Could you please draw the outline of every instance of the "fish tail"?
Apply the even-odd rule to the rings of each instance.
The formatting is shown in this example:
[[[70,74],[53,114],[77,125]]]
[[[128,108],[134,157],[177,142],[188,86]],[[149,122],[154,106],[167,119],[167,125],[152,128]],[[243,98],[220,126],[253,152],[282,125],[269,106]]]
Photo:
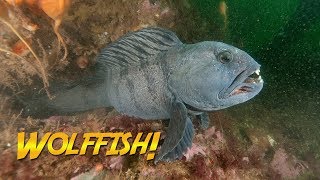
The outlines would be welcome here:
[[[44,96],[37,98],[32,98],[30,101],[26,102],[26,105],[23,111],[23,116],[29,116],[37,118],[45,118],[54,115],[71,115],[78,112],[82,112],[93,109],[101,107],[108,107],[109,105],[106,91],[106,87],[102,84],[98,85],[91,86],[83,85],[77,85],[71,88],[63,88],[59,92],[54,94],[54,98],[50,99],[46,96]]]

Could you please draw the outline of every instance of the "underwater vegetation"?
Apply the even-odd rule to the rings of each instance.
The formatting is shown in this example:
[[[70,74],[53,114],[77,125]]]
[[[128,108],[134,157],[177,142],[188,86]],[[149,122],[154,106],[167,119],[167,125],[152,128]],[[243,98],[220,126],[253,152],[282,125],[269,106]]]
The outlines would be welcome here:
[[[320,120],[320,96],[319,92],[320,64],[320,2],[316,0],[273,1],[235,0],[226,1],[222,0],[145,0],[125,1],[102,0],[92,1],[86,0],[58,1],[44,5],[49,0],[44,0],[42,4],[33,4],[33,0],[21,1],[7,0],[0,2],[0,80],[1,87],[0,108],[0,177],[12,179],[48,178],[85,179],[124,179],[299,179],[315,179],[320,176]],[[162,131],[160,145],[163,141],[167,125],[165,121],[144,121],[124,116],[111,109],[100,109],[71,116],[54,116],[43,119],[21,118],[21,107],[12,102],[18,95],[29,95],[34,93],[45,94],[49,87],[54,88],[55,82],[68,83],[90,74],[97,54],[105,45],[114,41],[124,34],[149,26],[157,26],[173,30],[184,43],[193,43],[208,40],[221,41],[243,49],[262,65],[261,72],[265,81],[264,90],[252,101],[226,110],[210,113],[209,129],[203,130],[194,121],[196,134],[192,146],[180,161],[154,164],[146,159],[145,155],[105,156],[103,148],[98,156],[91,155],[53,156],[44,151],[37,160],[16,160],[17,133],[22,131],[27,132],[39,132],[40,136],[48,132],[82,133],[89,132],[126,131],[134,134],[138,132]],[[76,145],[80,145],[82,140],[78,139]],[[59,147],[59,140],[54,146]]]

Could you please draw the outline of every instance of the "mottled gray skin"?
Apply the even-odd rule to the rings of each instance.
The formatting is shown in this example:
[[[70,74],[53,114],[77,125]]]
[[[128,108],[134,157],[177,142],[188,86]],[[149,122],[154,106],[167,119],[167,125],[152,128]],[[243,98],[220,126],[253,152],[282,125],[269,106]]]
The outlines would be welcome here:
[[[59,114],[67,114],[102,107],[113,107],[120,113],[149,120],[160,119],[170,119],[166,138],[155,161],[181,158],[183,154],[192,143],[194,129],[189,115],[197,115],[203,128],[209,127],[208,115],[204,112],[222,109],[247,101],[259,93],[262,88],[263,80],[248,77],[259,69],[260,65],[245,52],[232,46],[220,42],[208,41],[195,44],[183,44],[172,32],[158,28],[148,28],[126,36],[103,50],[97,59],[97,74],[86,85],[81,84],[59,94],[52,101],[41,99],[30,104],[26,109],[27,115],[36,115],[44,112],[48,115]],[[142,48],[134,43],[143,44]],[[238,90],[245,86],[245,90]]]
[[[248,54],[241,50],[226,44],[219,42],[213,42],[211,41],[188,45],[184,45],[171,49],[164,55],[158,56],[147,65],[143,67],[133,67],[129,68],[127,73],[121,76],[116,71],[113,75],[108,88],[108,95],[111,105],[115,107],[118,111],[133,116],[140,117],[146,119],[163,119],[169,117],[169,112],[170,94],[174,93],[176,97],[185,103],[202,111],[211,111],[226,108],[246,101],[256,95],[256,91],[260,91],[262,87],[259,83],[252,87],[257,89],[253,92],[225,98],[224,93],[231,84],[237,75],[246,70],[249,71],[246,77],[253,73],[253,71],[260,67]],[[215,58],[219,53],[226,50],[234,54],[233,62],[225,65]]]

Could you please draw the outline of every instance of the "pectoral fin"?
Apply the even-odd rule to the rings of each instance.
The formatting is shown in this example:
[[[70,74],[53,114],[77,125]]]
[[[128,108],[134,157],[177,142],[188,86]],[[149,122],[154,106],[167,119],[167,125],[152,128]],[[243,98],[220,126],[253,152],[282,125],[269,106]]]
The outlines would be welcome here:
[[[209,116],[207,112],[202,112],[190,110],[189,111],[188,113],[192,116],[196,117],[200,122],[200,125],[202,129],[207,129],[209,126]]]
[[[191,147],[194,133],[194,130],[192,122],[188,116],[186,107],[185,106],[182,102],[174,102],[173,101],[172,106],[171,116],[167,133],[165,140],[161,148],[159,153],[156,157],[155,162],[156,163],[161,160],[166,161],[175,160],[173,159],[181,158],[188,147]]]
[[[207,129],[209,126],[209,117],[208,113],[205,112],[197,116],[200,120],[202,130],[203,129]]]

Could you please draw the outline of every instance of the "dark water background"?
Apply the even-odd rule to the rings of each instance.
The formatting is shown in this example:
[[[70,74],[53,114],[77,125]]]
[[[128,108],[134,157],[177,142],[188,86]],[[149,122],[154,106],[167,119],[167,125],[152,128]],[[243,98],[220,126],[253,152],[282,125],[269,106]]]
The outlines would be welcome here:
[[[188,3],[180,1],[179,7],[187,9],[193,15],[185,15],[185,19],[190,19],[186,22],[181,22],[182,26],[190,26],[193,34],[183,36],[186,41],[193,42],[212,39],[222,41],[241,48],[250,54],[262,65],[261,73],[265,83],[264,89],[256,98],[245,105],[241,105],[225,110],[229,114],[239,121],[239,130],[249,128],[262,128],[271,134],[280,134],[285,140],[284,145],[290,151],[298,155],[302,159],[320,162],[320,90],[320,0],[290,0],[278,1],[263,0],[259,1],[253,0],[226,0],[227,9],[226,26],[223,17],[217,9],[222,1],[214,0],[189,0]],[[184,35],[183,29],[178,33]]]

